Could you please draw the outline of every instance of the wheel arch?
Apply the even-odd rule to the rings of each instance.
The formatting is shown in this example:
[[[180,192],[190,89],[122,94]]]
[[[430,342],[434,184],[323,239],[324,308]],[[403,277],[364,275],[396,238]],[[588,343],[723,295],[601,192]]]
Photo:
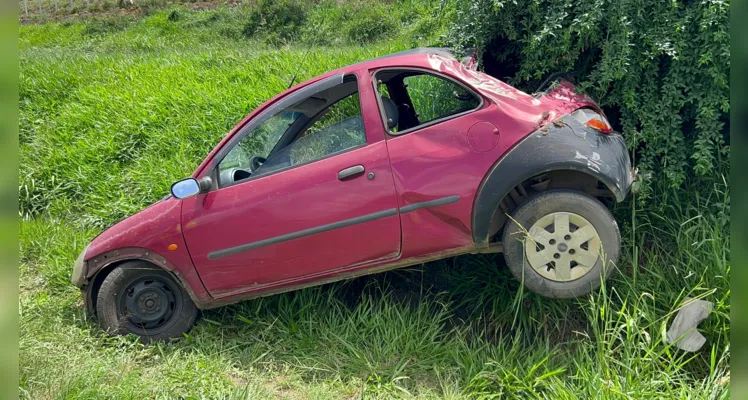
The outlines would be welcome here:
[[[99,290],[106,276],[119,266],[125,263],[133,261],[144,261],[169,273],[185,291],[199,309],[205,308],[212,299],[204,290],[200,292],[195,290],[187,277],[164,257],[157,253],[143,248],[123,248],[106,252],[91,258],[86,261],[88,268],[87,275],[87,284],[83,289],[86,306],[91,315],[96,315],[96,301]]]
[[[489,246],[490,237],[500,229],[506,218],[501,206],[507,199],[514,200],[514,191],[522,193],[535,178],[546,176],[563,177],[561,186],[557,183],[546,188],[568,188],[579,189],[597,197],[610,196],[621,202],[629,192],[633,179],[633,175],[627,150],[622,136],[614,133],[605,135],[581,125],[572,117],[566,115],[533,132],[517,144],[493,165],[483,179],[475,197],[472,216],[473,238],[477,248],[482,249]]]

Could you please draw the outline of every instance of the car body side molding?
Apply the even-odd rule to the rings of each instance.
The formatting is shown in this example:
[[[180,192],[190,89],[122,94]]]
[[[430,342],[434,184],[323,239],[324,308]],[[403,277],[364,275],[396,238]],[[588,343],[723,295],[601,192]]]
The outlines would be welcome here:
[[[208,254],[208,258],[214,259],[255,249],[262,247],[296,239],[353,225],[393,216],[398,214],[398,209],[393,208],[361,216],[340,221],[270,238],[233,247],[215,251]],[[459,201],[460,197],[455,195],[442,198],[410,204],[400,208],[400,213],[403,214],[423,208],[434,207],[454,203]]]
[[[234,247],[215,251],[208,254],[208,258],[215,259],[270,245],[292,240],[328,231],[392,216],[397,215],[398,212],[396,208],[392,208],[373,213],[332,223],[298,231]]]
[[[405,214],[409,212],[424,208],[439,206],[454,203],[460,200],[460,197],[457,195],[449,196],[433,200],[415,203],[404,206],[400,208],[400,213]]]

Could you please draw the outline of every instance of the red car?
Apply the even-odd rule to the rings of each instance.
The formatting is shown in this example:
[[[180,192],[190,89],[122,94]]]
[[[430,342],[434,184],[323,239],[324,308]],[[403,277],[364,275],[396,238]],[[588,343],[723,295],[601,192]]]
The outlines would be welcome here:
[[[402,52],[351,65],[302,83],[274,97],[247,116],[215,148],[190,177],[172,184],[171,195],[102,232],[81,253],[73,268],[72,283],[81,288],[89,312],[111,333],[133,333],[147,340],[179,336],[193,325],[200,310],[235,302],[468,253],[503,252],[510,271],[532,291],[553,298],[569,298],[593,291],[614,269],[620,250],[620,234],[615,220],[600,198],[622,201],[630,190],[633,174],[623,137],[614,132],[596,103],[563,80],[544,92],[531,96],[462,63],[446,50],[427,48]]]

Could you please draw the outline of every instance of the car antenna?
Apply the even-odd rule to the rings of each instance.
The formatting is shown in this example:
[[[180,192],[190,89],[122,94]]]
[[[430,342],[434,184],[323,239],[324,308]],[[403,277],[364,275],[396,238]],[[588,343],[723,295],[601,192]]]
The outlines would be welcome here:
[[[293,85],[300,69],[304,63],[309,52],[313,44],[313,41],[307,48],[302,59],[300,64],[298,65],[293,77],[287,89],[290,89]]]

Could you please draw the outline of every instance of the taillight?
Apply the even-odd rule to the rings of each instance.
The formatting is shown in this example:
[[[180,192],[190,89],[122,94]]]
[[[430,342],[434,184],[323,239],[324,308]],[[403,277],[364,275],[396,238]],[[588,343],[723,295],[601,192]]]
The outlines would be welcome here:
[[[613,131],[612,127],[604,116],[590,109],[579,109],[571,114],[571,116],[584,125],[597,130],[605,134],[609,133]]]

